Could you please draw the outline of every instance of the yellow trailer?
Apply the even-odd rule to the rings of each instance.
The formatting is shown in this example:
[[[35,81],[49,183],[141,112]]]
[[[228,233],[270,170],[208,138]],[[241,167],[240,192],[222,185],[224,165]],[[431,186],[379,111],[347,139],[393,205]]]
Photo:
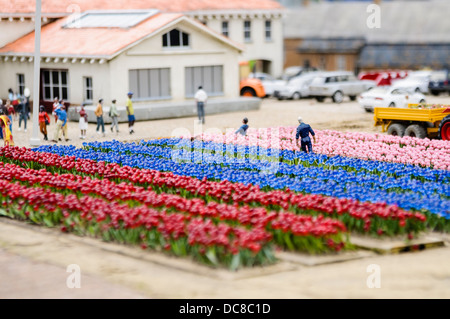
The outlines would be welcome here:
[[[381,125],[382,132],[386,132],[391,135],[401,136],[409,136],[421,138],[437,138],[450,141],[450,105],[445,105],[435,108],[430,105],[425,105],[409,104],[407,108],[383,107],[375,107],[374,112],[375,127]]]

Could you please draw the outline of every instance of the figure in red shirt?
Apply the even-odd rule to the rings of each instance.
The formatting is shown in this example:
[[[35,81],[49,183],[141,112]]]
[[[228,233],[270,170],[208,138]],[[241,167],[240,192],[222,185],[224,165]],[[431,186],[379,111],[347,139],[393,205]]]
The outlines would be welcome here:
[[[47,125],[51,124],[50,123],[50,118],[46,111],[43,105],[40,106],[39,121],[40,131],[44,136],[44,140],[48,140],[47,133]]]

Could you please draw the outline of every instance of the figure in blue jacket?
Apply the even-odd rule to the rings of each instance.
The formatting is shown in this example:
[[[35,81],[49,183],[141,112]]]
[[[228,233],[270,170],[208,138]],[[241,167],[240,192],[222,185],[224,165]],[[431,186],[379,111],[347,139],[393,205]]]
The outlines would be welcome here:
[[[298,117],[298,122],[301,124],[297,127],[296,136],[296,143],[298,148],[299,146],[299,138],[301,142],[301,150],[308,153],[313,153],[311,140],[310,137],[310,133],[313,137],[314,141],[314,143],[316,143],[315,134],[310,125],[303,122],[303,119],[300,117]]]

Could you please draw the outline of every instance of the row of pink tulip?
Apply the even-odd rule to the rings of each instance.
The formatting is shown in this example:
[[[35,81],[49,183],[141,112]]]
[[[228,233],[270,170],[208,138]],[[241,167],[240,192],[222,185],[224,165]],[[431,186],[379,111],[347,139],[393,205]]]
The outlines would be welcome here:
[[[410,137],[399,137],[383,134],[375,134],[351,132],[342,132],[326,130],[315,130],[317,143],[314,143],[314,152],[331,156],[337,155],[362,159],[373,160],[416,165],[424,167],[431,167],[437,169],[450,170],[450,144],[446,141],[414,138]],[[298,149],[295,139],[296,127],[276,127],[264,129],[249,129],[247,136],[239,136],[231,132],[223,135],[210,133],[204,133],[199,137],[206,141],[211,141],[219,143],[234,143],[239,145],[258,146],[266,148],[293,150]]]

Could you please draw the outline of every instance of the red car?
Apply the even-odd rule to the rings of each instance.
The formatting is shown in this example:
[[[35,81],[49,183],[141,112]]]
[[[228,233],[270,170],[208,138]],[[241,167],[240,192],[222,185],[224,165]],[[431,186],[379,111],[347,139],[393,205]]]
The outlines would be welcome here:
[[[375,81],[377,86],[389,86],[392,84],[392,80],[401,79],[405,78],[408,74],[408,71],[400,70],[395,70],[389,71],[391,70],[385,70],[387,71],[383,71],[363,72],[359,73],[358,78],[361,80],[371,80]]]

